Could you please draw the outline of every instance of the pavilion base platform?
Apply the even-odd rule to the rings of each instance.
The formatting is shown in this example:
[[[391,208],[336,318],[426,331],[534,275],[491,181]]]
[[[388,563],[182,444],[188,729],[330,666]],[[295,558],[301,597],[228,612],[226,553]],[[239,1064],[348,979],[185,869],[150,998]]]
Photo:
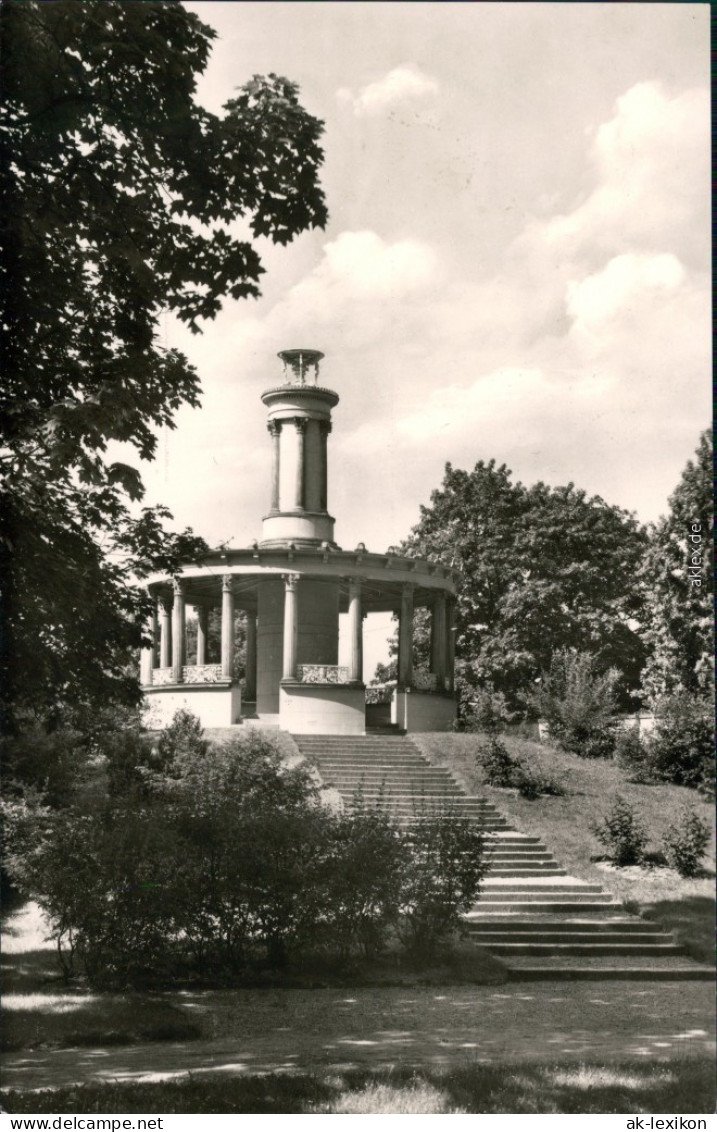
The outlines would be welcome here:
[[[456,702],[453,694],[428,693],[410,689],[398,689],[394,692],[391,704],[391,723],[407,733],[434,732],[451,730],[456,717]]]
[[[190,685],[182,684],[145,687],[144,692],[149,710],[149,725],[151,729],[163,728],[171,723],[176,712],[180,710],[188,711],[200,719],[203,727],[225,727],[240,722],[242,712],[241,687],[228,683],[221,683]]]
[[[363,683],[345,684],[320,684],[283,680],[280,689],[280,723],[282,730],[297,734],[364,735],[366,731],[365,688]]]

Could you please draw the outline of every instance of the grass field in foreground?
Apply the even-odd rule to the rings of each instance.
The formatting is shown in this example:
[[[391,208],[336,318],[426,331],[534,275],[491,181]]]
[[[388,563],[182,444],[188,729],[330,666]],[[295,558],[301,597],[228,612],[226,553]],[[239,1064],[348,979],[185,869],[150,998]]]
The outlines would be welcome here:
[[[699,877],[682,879],[675,870],[656,864],[616,869],[599,859],[604,852],[590,828],[608,810],[615,795],[619,793],[633,805],[648,834],[647,857],[657,857],[664,830],[686,804],[693,807],[714,830],[713,807],[694,790],[669,784],[647,785],[633,783],[613,760],[584,759],[551,746],[511,736],[502,739],[511,754],[557,781],[565,791],[564,796],[525,800],[515,791],[487,786],[482,769],[476,763],[477,748],[487,738],[479,734],[435,733],[411,737],[432,762],[447,767],[470,793],[484,795],[524,833],[540,837],[555,857],[573,875],[593,883],[599,883],[632,911],[651,917],[673,932],[689,954],[701,962],[714,963],[714,837]]]
[[[711,1112],[714,1104],[714,1068],[710,1059],[683,1058],[663,1065],[632,1058],[598,1063],[471,1066],[453,1072],[420,1071],[353,1072],[329,1075],[291,1074],[227,1079],[211,1078],[138,1084],[118,1083],[67,1088],[36,1093],[3,1092],[0,1097],[8,1113],[140,1113],[341,1114],[581,1113],[690,1114]]]

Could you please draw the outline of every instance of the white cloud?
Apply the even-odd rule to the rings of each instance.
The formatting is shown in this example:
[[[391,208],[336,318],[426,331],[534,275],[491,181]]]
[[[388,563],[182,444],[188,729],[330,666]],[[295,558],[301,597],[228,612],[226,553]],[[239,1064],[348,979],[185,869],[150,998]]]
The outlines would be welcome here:
[[[430,293],[440,280],[440,267],[434,252],[425,242],[409,239],[389,243],[372,231],[345,231],[324,246],[322,259],[306,277],[290,289],[264,320],[264,332],[271,339],[318,333],[329,348],[356,348],[381,338],[399,317],[411,317],[412,305],[421,295]]]
[[[584,332],[604,334],[611,326],[628,317],[636,310],[643,309],[656,299],[676,291],[685,280],[685,270],[677,257],[670,253],[650,254],[625,253],[611,259],[601,270],[578,281],[570,280],[567,287],[567,308],[576,325]]]
[[[655,83],[639,83],[617,100],[613,117],[599,127],[589,156],[596,174],[596,184],[584,201],[569,214],[555,217],[539,232],[556,253],[589,254],[599,249],[603,256],[626,250],[670,250],[684,260],[706,265],[709,249],[706,239],[710,193],[709,146],[710,99],[707,89],[697,88],[671,98]]]
[[[325,258],[313,274],[313,278],[330,287],[338,284],[350,295],[356,297],[370,297],[379,301],[393,297],[399,298],[421,289],[431,282],[435,274],[436,264],[434,253],[427,245],[414,240],[404,240],[389,244],[373,232],[343,232],[324,248]]]
[[[406,63],[394,68],[380,79],[362,88],[356,96],[349,88],[341,88],[336,92],[340,101],[350,102],[356,115],[369,117],[378,116],[397,104],[424,98],[438,92],[439,87],[435,79],[424,73],[416,64]]]

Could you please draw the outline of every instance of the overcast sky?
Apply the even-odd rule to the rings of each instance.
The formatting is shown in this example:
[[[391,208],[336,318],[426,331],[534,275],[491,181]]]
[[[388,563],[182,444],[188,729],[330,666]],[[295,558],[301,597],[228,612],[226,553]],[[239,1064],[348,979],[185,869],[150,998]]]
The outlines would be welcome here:
[[[302,105],[325,121],[323,182],[331,218],[325,231],[305,234],[285,249],[260,241],[266,271],[261,299],[229,303],[198,339],[165,320],[165,341],[184,350],[198,367],[204,391],[202,409],[179,412],[176,431],[162,435],[157,462],[145,472],[149,500],[168,503],[179,525],[191,525],[212,544],[230,540],[236,548],[259,536],[269,501],[270,443],[259,393],[282,378],[276,351],[303,345],[325,351],[321,380],[340,394],[329,451],[329,501],[339,545],[381,551],[405,537],[442,478],[446,461],[464,469],[494,457],[524,483],[575,484],[649,520],[657,519],[710,418],[709,9],[704,3],[608,3],[284,2],[186,4],[219,33],[197,97],[214,112],[254,73],[277,72],[300,84]]]

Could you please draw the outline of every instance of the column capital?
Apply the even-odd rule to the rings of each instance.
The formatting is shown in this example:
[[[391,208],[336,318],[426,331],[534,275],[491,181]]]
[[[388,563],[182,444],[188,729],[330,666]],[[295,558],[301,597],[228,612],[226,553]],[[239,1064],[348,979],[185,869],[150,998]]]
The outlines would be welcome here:
[[[327,436],[332,430],[332,421],[323,419],[318,422],[320,431],[323,436]]]
[[[173,580],[173,592],[175,596],[184,596],[186,589],[186,580],[181,578],[175,577]]]
[[[348,579],[349,586],[354,588],[361,589],[364,579],[360,576],[349,576]]]
[[[174,597],[173,591],[166,591],[159,591],[157,595],[157,599],[160,607],[164,614],[170,613],[173,605]]]
[[[234,576],[230,574],[227,574],[222,576],[222,592],[233,592]]]
[[[308,418],[304,417],[293,417],[293,422],[298,432],[305,433],[308,425]]]
[[[282,421],[273,419],[267,422],[267,429],[272,437],[276,437],[280,435],[282,427]]]
[[[293,573],[281,574],[281,576],[287,590],[294,590],[300,579],[300,575]]]

